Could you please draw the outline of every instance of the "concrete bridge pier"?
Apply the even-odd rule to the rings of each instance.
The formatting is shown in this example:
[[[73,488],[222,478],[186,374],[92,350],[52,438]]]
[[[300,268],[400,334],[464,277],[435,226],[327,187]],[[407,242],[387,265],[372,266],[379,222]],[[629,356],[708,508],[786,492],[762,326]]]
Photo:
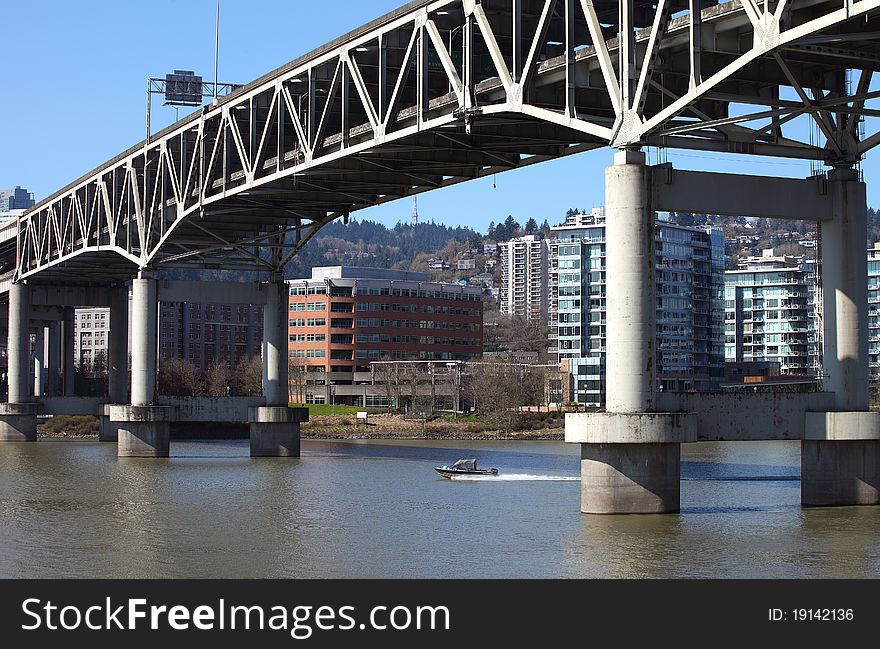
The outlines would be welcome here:
[[[264,309],[264,334],[262,360],[263,364],[263,392],[267,404],[263,407],[250,408],[248,414],[250,429],[250,457],[300,457],[300,423],[308,420],[308,410],[304,408],[289,408],[288,361],[288,287],[281,277],[275,277],[262,287],[266,292],[266,303]]]
[[[615,156],[614,165],[606,170],[607,311],[606,315],[607,351],[606,412],[566,414],[566,442],[581,443],[582,512],[595,514],[674,513],[680,510],[680,443],[696,441],[696,417],[685,413],[659,413],[655,411],[656,347],[655,323],[656,297],[655,269],[656,246],[650,172],[640,151],[621,150]]]
[[[829,174],[828,190],[831,197],[832,219],[822,223],[822,265],[825,390],[835,394],[835,412],[807,412],[802,450],[802,505],[807,506],[850,505],[880,505],[880,413],[869,412],[869,372],[867,355],[868,322],[866,240],[866,187],[854,169],[836,169]]]
[[[111,421],[110,414],[110,405],[123,405],[129,403],[128,356],[129,300],[127,287],[123,285],[110,289],[110,321],[108,367],[108,393],[110,404],[103,406],[98,414],[99,424],[99,442],[118,442],[118,423]]]
[[[8,361],[8,392],[7,403],[0,404],[0,441],[37,441],[36,414],[37,404],[32,402],[30,395],[33,379],[30,369],[30,356],[29,349],[30,335],[29,324],[30,298],[29,287],[24,283],[11,284],[9,295],[9,318],[7,351]]]
[[[63,334],[62,357],[62,366],[63,396],[71,397],[75,396],[75,373],[74,369],[75,361],[74,351],[75,331],[75,308],[71,306],[65,306],[63,310]]]
[[[35,331],[33,353],[34,358],[33,375],[33,395],[36,402],[42,397],[46,396],[46,345],[45,324],[38,321]]]
[[[60,396],[60,377],[61,355],[61,332],[60,321],[54,320],[49,323],[48,329],[47,364],[47,394],[53,396]]]
[[[112,404],[109,408],[109,420],[118,426],[117,457],[135,457],[164,458],[169,456],[170,446],[170,424],[176,417],[176,408],[155,406],[156,392],[158,300],[156,281],[152,273],[143,271],[133,280],[132,293],[132,366],[131,405]],[[111,315],[111,330],[114,322]]]

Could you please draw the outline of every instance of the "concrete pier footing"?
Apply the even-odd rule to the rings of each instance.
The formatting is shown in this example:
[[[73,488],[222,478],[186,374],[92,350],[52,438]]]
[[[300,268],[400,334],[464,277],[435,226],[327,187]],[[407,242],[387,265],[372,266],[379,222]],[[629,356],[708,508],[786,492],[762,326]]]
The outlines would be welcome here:
[[[250,430],[250,457],[300,457],[300,423],[308,422],[308,409],[304,408],[274,407],[249,408],[248,415]]]
[[[36,415],[38,404],[32,403],[0,403],[0,442],[35,442],[37,438],[37,430]]]
[[[870,412],[828,412],[824,413],[806,413],[805,438],[801,446],[801,499],[804,506],[880,505],[880,413]]]
[[[99,442],[118,442],[119,422],[115,422],[111,420],[111,405],[102,405],[98,413],[99,435]]]
[[[629,514],[674,513],[680,511],[680,447],[682,443],[693,442],[697,439],[696,415],[677,413],[574,413],[566,415],[566,443],[581,443],[581,512],[592,514]]]
[[[115,405],[109,407],[110,422],[118,427],[117,457],[164,458],[169,457],[170,445],[170,425],[177,417],[177,409],[173,407],[153,406]]]

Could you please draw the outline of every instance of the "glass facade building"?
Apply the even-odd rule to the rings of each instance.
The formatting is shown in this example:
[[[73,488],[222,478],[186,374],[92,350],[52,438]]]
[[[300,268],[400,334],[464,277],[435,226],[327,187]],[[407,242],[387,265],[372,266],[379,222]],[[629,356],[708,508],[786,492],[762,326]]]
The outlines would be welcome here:
[[[658,390],[673,392],[710,391],[720,386],[724,371],[723,320],[724,236],[719,228],[693,228],[658,222],[656,227],[657,245],[656,276],[657,290],[657,370]],[[549,292],[550,352],[560,360],[567,360],[574,378],[574,396],[580,404],[604,406],[606,337],[605,322],[606,300],[606,255],[604,216],[597,209],[592,214],[571,216],[564,225],[553,229],[550,241]]]
[[[774,257],[769,249],[764,257],[746,259],[738,270],[725,273],[725,358],[727,362],[778,362],[780,374],[807,377],[817,375],[822,362],[817,353],[820,348],[817,303],[819,293],[815,280],[815,265],[811,268],[803,264],[801,258]]]

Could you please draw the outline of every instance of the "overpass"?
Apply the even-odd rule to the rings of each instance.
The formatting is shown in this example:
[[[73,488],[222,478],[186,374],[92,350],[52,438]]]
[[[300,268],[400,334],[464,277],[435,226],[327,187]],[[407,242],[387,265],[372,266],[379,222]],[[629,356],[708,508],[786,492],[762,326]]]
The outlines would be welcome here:
[[[157,273],[174,268],[259,271],[270,280],[251,289],[267,305],[263,361],[265,403],[251,412],[254,454],[298,454],[298,414],[287,409],[287,342],[283,266],[327,223],[372,205],[606,146],[619,151],[606,179],[609,253],[607,414],[572,417],[567,427],[569,441],[583,445],[583,511],[677,511],[680,444],[696,439],[700,406],[662,413],[654,382],[654,212],[668,209],[779,218],[806,218],[822,223],[826,384],[831,414],[797,411],[804,420],[804,504],[879,502],[877,454],[880,450],[880,420],[867,411],[864,188],[857,164],[880,140],[880,133],[865,133],[880,112],[870,106],[880,95],[872,82],[880,51],[879,0],[417,0],[271,72],[133,147],[50,196],[22,217],[0,252],[8,262],[15,238],[14,271],[9,288],[9,403],[0,410],[6,438],[33,439],[34,398],[25,351],[35,306],[65,308],[101,293],[125,329],[121,295],[130,280],[133,292],[131,386],[127,389],[127,347],[111,323],[110,416],[120,424],[120,454],[167,454],[167,422],[178,415],[155,396]],[[650,146],[811,160],[830,171],[804,180],[690,172],[647,166],[641,149]],[[816,133],[807,139],[791,128],[806,119]]]

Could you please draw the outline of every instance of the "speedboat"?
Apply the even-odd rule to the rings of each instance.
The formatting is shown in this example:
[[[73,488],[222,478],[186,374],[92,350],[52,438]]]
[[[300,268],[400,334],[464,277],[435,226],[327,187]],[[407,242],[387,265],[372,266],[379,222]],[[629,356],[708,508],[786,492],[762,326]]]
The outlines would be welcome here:
[[[499,472],[497,468],[485,469],[478,469],[476,464],[476,459],[461,459],[450,466],[435,467],[435,471],[445,478],[451,479],[457,476],[484,475],[487,476],[496,476]]]

